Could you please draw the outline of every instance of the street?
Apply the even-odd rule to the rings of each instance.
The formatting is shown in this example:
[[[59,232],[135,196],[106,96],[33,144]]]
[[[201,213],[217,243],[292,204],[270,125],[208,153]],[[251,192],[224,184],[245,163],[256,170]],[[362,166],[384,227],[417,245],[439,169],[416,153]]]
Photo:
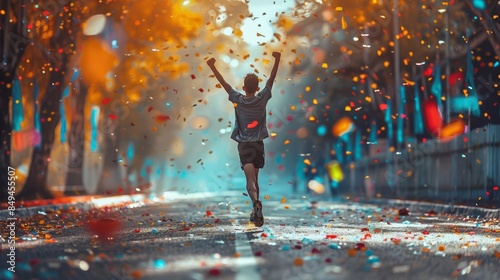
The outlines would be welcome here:
[[[247,221],[251,209],[249,197],[237,192],[212,194],[180,194],[175,199],[161,198],[114,207],[105,207],[84,211],[74,207],[68,210],[42,211],[28,217],[21,217],[16,229],[15,273],[8,272],[6,259],[8,251],[7,235],[3,233],[1,263],[3,279],[254,279],[500,279],[500,227],[497,219],[446,213],[432,209],[418,210],[355,202],[346,199],[310,201],[304,197],[287,197],[277,194],[263,195],[265,225],[258,229]]]

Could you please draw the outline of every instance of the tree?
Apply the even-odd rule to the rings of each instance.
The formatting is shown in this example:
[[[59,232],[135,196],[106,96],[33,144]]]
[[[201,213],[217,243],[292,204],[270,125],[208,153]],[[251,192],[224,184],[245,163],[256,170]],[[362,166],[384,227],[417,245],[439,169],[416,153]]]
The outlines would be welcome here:
[[[49,73],[49,77],[47,87],[41,99],[40,111],[41,129],[41,139],[40,144],[35,146],[32,154],[32,158],[29,170],[29,174],[24,187],[19,195],[20,199],[34,199],[39,195],[44,198],[53,198],[52,194],[48,189],[46,181],[51,150],[55,139],[55,131],[60,119],[60,102],[68,77],[68,70],[69,64],[75,52],[76,37],[73,31],[79,24],[75,19],[75,12],[82,7],[79,2],[72,2],[62,6],[57,10],[53,14],[46,10],[34,15],[41,17],[38,20],[45,23],[36,25],[39,43],[45,46],[49,53],[54,54],[50,60],[48,69]]]
[[[83,179],[83,167],[85,147],[85,133],[84,124],[85,120],[84,115],[85,104],[88,90],[88,86],[79,78],[78,86],[74,88],[72,97],[71,120],[70,129],[68,135],[68,143],[69,147],[68,160],[68,169],[65,182],[65,195],[80,194],[85,194],[87,191],[82,187],[84,186]]]
[[[8,175],[7,171],[11,164],[11,140],[12,126],[10,116],[10,105],[12,98],[13,83],[15,78],[18,65],[28,42],[25,31],[27,6],[25,0],[5,0],[0,3],[0,78],[0,173],[0,195],[3,200],[7,200]]]

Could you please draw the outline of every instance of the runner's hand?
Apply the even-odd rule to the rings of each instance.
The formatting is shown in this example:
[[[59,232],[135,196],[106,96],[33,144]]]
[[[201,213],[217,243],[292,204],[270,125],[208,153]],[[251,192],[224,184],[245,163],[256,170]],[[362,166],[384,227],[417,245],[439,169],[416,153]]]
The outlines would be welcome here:
[[[207,62],[208,65],[211,66],[215,65],[216,60],[213,56],[212,58],[210,58]]]

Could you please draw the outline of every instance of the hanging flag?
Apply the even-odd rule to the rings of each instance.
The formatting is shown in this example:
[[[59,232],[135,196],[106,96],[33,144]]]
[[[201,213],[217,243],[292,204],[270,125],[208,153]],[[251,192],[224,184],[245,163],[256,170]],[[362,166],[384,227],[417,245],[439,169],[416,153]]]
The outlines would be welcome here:
[[[12,100],[13,98],[12,107],[12,130],[16,131],[20,131],[21,129],[21,123],[23,122],[24,118],[23,110],[22,97],[21,86],[19,80],[16,78],[14,78],[12,88],[13,93],[12,94]]]
[[[97,106],[93,106],[91,110],[91,120],[90,118],[91,124],[91,151],[96,152],[98,147],[97,143],[98,133],[98,129],[99,111],[99,107]]]
[[[65,143],[66,142],[67,124],[64,100],[69,94],[69,86],[65,88],[65,89],[62,96],[62,100],[60,102],[60,114],[61,118],[60,129],[60,141],[61,143]]]
[[[64,111],[64,96],[63,98],[59,104],[59,110],[61,114],[61,143],[66,143],[66,134],[67,130],[66,125],[67,127],[66,120],[66,111]]]
[[[397,130],[397,146],[400,148],[404,141],[404,127],[405,109],[406,99],[405,88],[404,86],[400,86],[400,98],[398,106]]]
[[[429,98],[431,99],[426,100],[423,105],[423,110],[425,117],[426,128],[427,128],[429,132],[435,135],[437,135],[443,126],[443,119],[442,114],[434,98]]]
[[[354,145],[354,160],[356,161],[362,158],[362,149],[361,142],[362,138],[360,129],[357,129],[355,134]]]
[[[436,98],[439,109],[441,111],[443,110],[442,103],[442,92],[441,73],[440,68],[437,62],[434,67],[434,81],[431,87],[431,91],[432,93]]]
[[[70,92],[70,87],[75,81],[79,74],[78,70],[75,69],[75,70],[72,76],[70,85],[66,87],[63,92],[61,101],[60,102],[60,114],[61,118],[60,129],[60,142],[65,144],[66,140],[67,128],[67,121],[64,100],[69,96]]]
[[[369,139],[369,144],[376,144],[378,143],[377,134],[377,125],[375,120],[374,119],[371,123]]]
[[[414,88],[414,134],[417,135],[422,134],[424,131],[423,126],[423,122],[421,106],[420,98],[419,93],[418,83],[415,83]]]
[[[132,162],[135,153],[134,146],[133,142],[129,142],[127,149],[127,162]]]
[[[385,121],[387,125],[387,132],[388,146],[389,148],[393,146],[393,128],[391,112],[391,104],[392,103],[388,102],[385,111],[386,109],[385,116]]]
[[[474,83],[474,70],[473,66],[472,57],[469,45],[467,45],[467,65],[465,77],[466,92],[467,92],[466,96],[460,96],[451,98],[451,111],[454,112],[464,113],[465,112],[470,112],[470,114],[476,117],[480,115],[479,101],[477,95],[477,90]]]
[[[74,69],[74,72],[71,79],[71,82],[74,82],[79,75],[81,73],[77,70],[79,69]]]
[[[335,141],[334,144],[334,148],[337,160],[341,165],[344,161],[344,157],[342,143],[341,141]]]
[[[39,109],[38,103],[39,91],[37,79],[35,77],[34,82],[34,93],[33,91],[34,99],[34,124],[36,132],[39,135],[38,140],[35,144],[35,147],[39,147],[40,145],[41,140],[42,136],[41,131],[41,125]]]

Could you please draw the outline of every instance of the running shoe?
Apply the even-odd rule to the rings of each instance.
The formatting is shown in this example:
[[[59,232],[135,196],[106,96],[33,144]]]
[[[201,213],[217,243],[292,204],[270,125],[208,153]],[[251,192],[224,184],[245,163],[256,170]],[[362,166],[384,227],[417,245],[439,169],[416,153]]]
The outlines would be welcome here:
[[[262,212],[262,205],[261,201],[257,200],[253,202],[253,209],[252,213],[254,214],[253,217],[255,226],[260,227],[264,224],[264,218]]]

